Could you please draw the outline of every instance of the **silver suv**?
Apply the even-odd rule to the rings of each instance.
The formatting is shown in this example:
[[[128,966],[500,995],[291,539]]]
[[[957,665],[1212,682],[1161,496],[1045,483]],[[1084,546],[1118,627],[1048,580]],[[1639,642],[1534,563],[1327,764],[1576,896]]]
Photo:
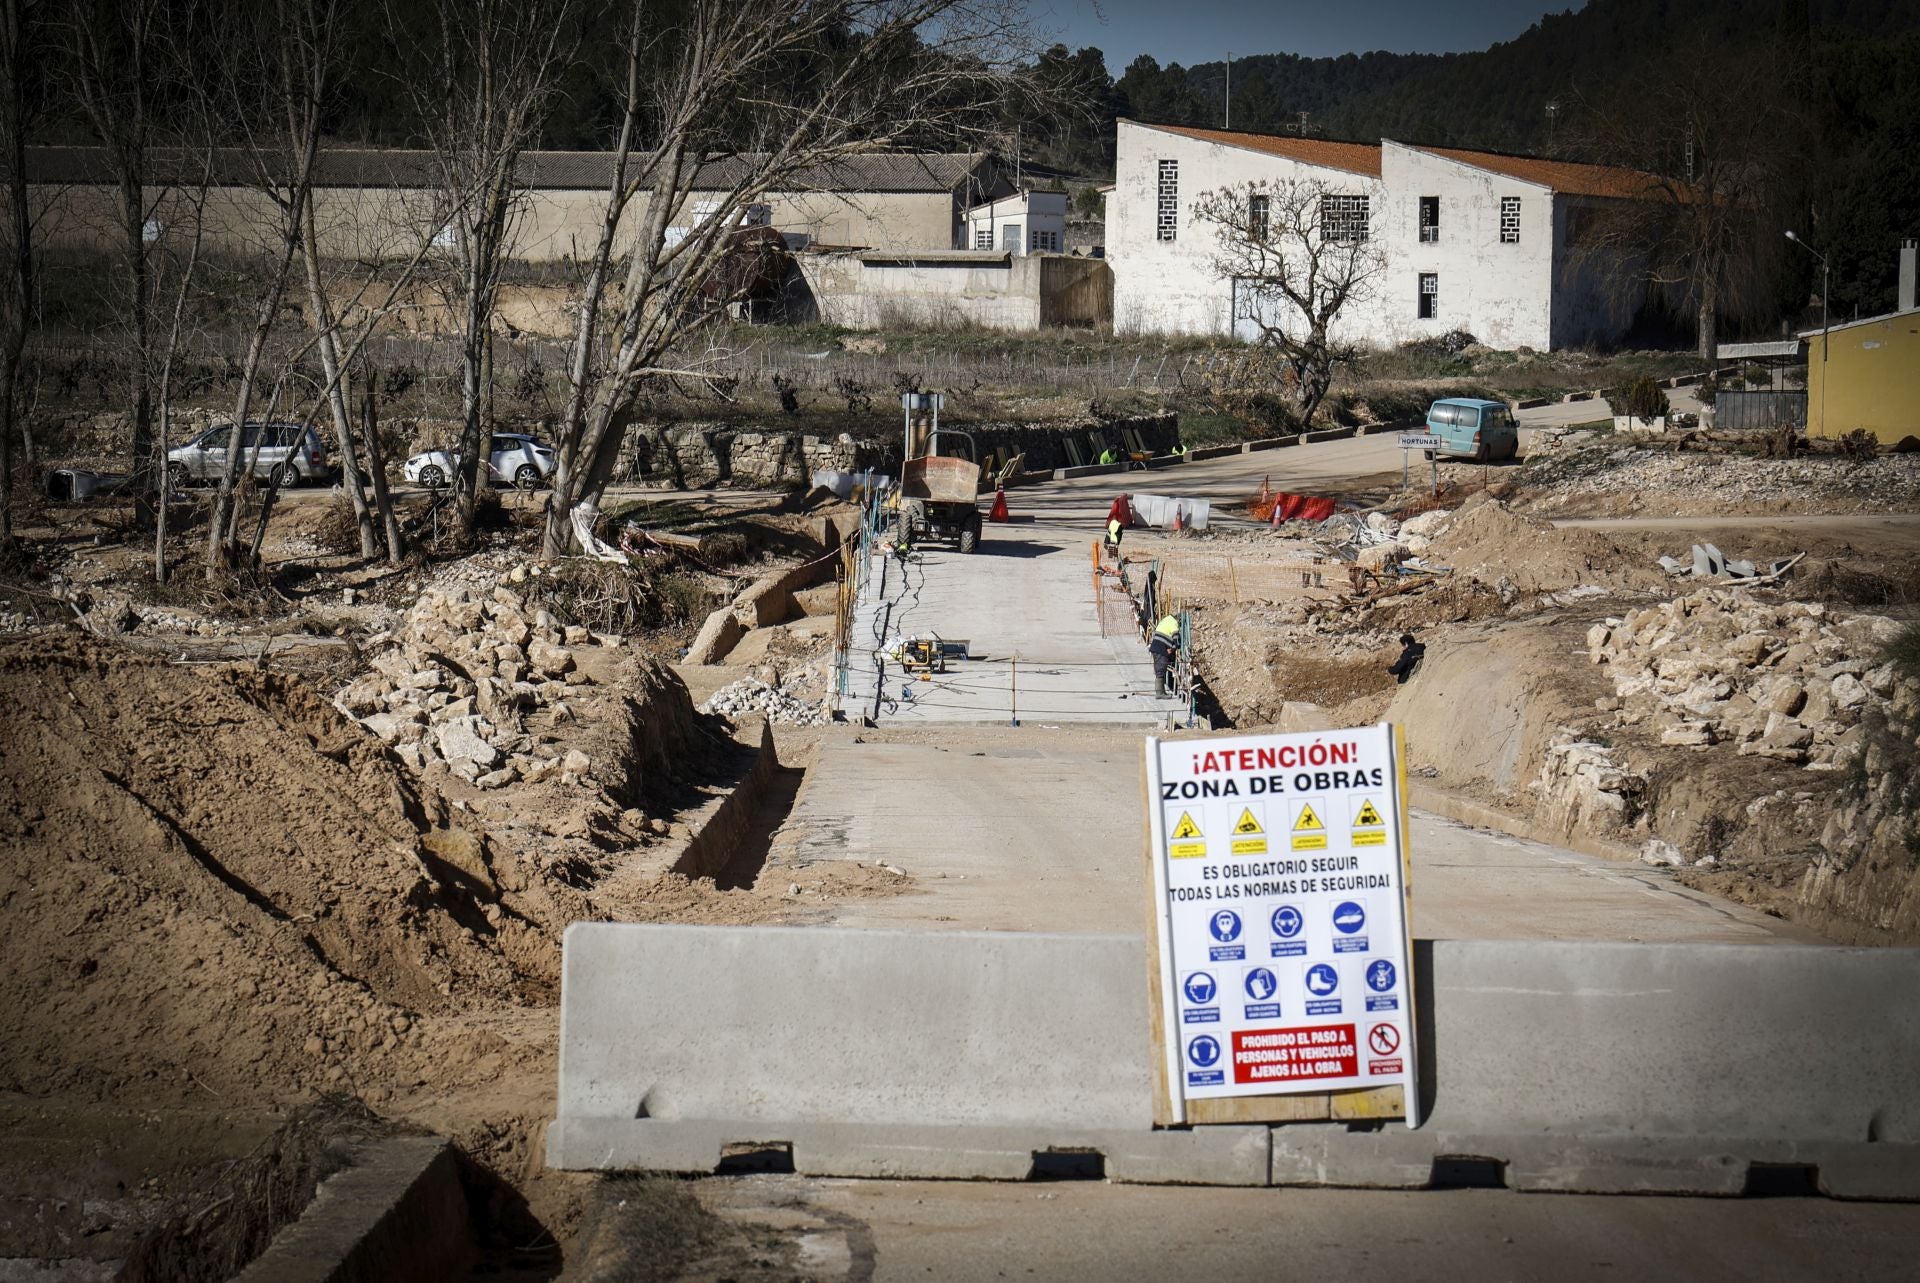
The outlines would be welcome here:
[[[310,481],[331,481],[334,475],[324,442],[316,429],[295,424],[247,424],[240,445],[255,477],[273,481],[285,489]],[[167,453],[171,484],[180,487],[195,481],[216,480],[223,474],[233,437],[231,424],[214,427]]]

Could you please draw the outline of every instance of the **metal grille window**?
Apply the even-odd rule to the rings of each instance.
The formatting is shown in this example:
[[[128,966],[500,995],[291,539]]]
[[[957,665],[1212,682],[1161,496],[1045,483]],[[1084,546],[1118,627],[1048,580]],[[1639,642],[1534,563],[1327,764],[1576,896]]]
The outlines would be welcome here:
[[[1518,244],[1520,237],[1520,215],[1521,197],[1502,197],[1500,201],[1500,242],[1504,244]]]
[[[1059,233],[1049,230],[1032,230],[1030,234],[1030,241],[1029,250],[1035,252],[1057,252],[1059,248]]]
[[[1158,162],[1157,209],[1156,234],[1159,241],[1172,242],[1176,239],[1178,200],[1178,161],[1163,159]]]
[[[1433,319],[1437,317],[1437,296],[1438,292],[1437,273],[1421,273],[1418,277],[1418,309],[1417,314],[1419,319]]]
[[[1433,243],[1439,241],[1439,198],[1430,196],[1419,198],[1419,238],[1421,242]]]
[[[1263,241],[1267,239],[1270,221],[1270,195],[1263,193],[1256,193],[1249,196],[1248,224],[1250,236],[1257,241]]]
[[[1329,194],[1321,196],[1321,229],[1323,241],[1338,243],[1365,243],[1369,238],[1369,197],[1365,195]]]
[[[994,235],[991,225],[976,227],[974,247],[977,250],[984,250],[989,251],[993,249]]]

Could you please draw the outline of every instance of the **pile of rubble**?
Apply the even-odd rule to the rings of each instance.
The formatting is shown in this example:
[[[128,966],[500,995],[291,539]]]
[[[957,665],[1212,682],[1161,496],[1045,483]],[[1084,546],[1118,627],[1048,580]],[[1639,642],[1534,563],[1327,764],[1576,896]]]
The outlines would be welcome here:
[[[591,644],[618,644],[619,639],[592,637],[585,628],[559,626],[545,610],[527,611],[524,600],[504,586],[487,593],[457,587],[425,594],[410,611],[398,635],[375,635],[369,644],[393,643],[372,660],[373,671],[339,691],[334,704],[389,745],[408,766],[418,771],[442,761],[452,773],[485,789],[517,782],[535,783],[555,776],[569,784],[589,778],[592,763],[584,752],[546,753],[527,729],[528,718],[544,714],[557,721],[573,717],[571,703],[592,680],[577,670],[573,648]]]
[[[1535,509],[1589,511],[1595,501],[1635,496],[1641,506],[1681,501],[1705,511],[1905,511],[1920,486],[1920,454],[1886,455],[1868,461],[1832,457],[1769,459],[1734,454],[1678,453],[1620,446],[1607,437],[1586,446],[1572,443],[1524,473]]]
[[[735,719],[743,715],[761,715],[776,725],[825,726],[829,719],[820,706],[796,698],[785,691],[755,678],[744,678],[721,688],[699,707],[701,712]]]
[[[1595,625],[1587,636],[1590,660],[1611,666],[1616,694],[1601,704],[1624,724],[1649,723],[1659,729],[1662,744],[1696,748],[1731,741],[1741,753],[1804,764],[1810,769],[1843,769],[1864,751],[1861,716],[1872,707],[1920,703],[1920,682],[1898,679],[1893,665],[1879,659],[1884,645],[1899,629],[1895,622],[1875,615],[1840,618],[1816,602],[1766,603],[1739,589],[1708,588]]]

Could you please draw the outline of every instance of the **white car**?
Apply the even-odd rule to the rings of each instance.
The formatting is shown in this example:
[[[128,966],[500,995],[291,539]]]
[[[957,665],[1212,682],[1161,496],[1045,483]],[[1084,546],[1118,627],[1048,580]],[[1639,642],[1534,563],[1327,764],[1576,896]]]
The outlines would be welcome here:
[[[488,479],[496,484],[511,485],[524,490],[535,489],[547,483],[555,464],[553,447],[529,434],[513,433],[494,433],[491,440],[491,450],[487,465]],[[459,465],[459,452],[451,450],[429,450],[408,458],[403,466],[404,479],[430,489],[439,489],[450,484]]]

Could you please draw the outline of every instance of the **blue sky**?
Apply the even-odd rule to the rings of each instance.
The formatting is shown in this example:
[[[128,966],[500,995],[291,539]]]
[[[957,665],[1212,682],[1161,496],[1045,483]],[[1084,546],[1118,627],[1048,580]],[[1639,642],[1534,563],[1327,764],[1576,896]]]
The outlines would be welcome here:
[[[1030,0],[1035,23],[1073,48],[1091,45],[1104,50],[1109,71],[1117,77],[1138,53],[1150,53],[1163,65],[1176,61],[1185,65],[1218,60],[1230,49],[1235,55],[1282,52],[1321,57],[1376,49],[1397,52],[1453,52],[1477,50],[1519,34],[1545,13],[1582,8],[1585,0],[1475,0],[1471,3],[1426,0],[1323,0],[1319,3],[1200,0]]]

